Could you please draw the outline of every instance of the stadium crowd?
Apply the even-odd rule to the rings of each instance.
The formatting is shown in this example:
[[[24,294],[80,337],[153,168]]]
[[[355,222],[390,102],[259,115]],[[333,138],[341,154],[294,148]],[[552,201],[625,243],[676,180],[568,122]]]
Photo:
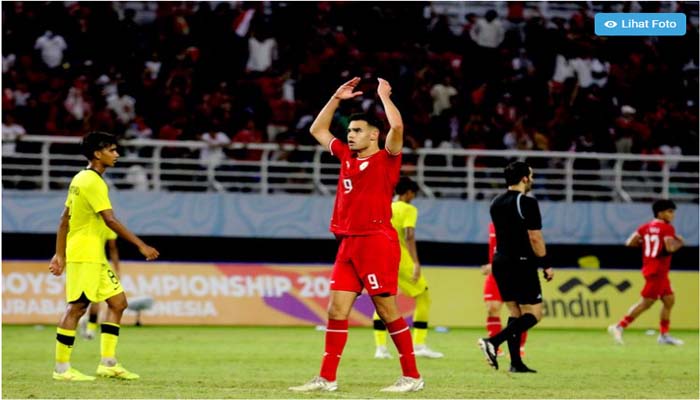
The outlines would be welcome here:
[[[333,86],[353,76],[365,77],[359,89],[373,94],[377,76],[392,81],[396,101],[404,116],[407,147],[427,147],[698,154],[698,28],[689,21],[687,34],[682,37],[597,37],[593,33],[593,12],[584,5],[567,18],[542,15],[522,2],[509,2],[507,16],[493,11],[466,14],[459,35],[446,16],[435,12],[430,3],[282,2],[129,2],[3,2],[3,147],[22,134],[81,135],[90,129],[104,130],[128,138],[155,138],[167,140],[205,140],[211,143],[258,142],[313,143],[307,129],[328,94],[318,88]],[[356,111],[382,112],[378,99],[367,95],[348,106]],[[659,2],[640,3],[646,12],[659,6]],[[237,153],[230,157],[259,157],[259,153]],[[338,117],[334,124],[341,127],[347,122]]]

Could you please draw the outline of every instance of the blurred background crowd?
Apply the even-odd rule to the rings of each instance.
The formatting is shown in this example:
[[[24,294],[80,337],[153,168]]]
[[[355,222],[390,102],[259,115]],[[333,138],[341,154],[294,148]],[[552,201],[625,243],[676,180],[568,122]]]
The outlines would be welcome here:
[[[565,12],[548,12],[548,3],[510,2],[493,9],[486,2],[458,3],[272,2],[2,2],[3,147],[24,135],[81,135],[94,128],[126,137],[170,140],[204,140],[210,143],[251,142],[314,143],[307,130],[315,115],[339,84],[355,75],[365,78],[359,89],[366,94],[342,107],[347,111],[383,112],[375,94],[377,76],[389,80],[406,125],[407,147],[584,151],[658,154],[698,154],[698,50],[697,3],[670,2],[568,2]],[[687,35],[680,37],[596,37],[592,30],[595,11],[658,11],[663,7],[689,14]],[[338,116],[334,132],[341,136],[345,121]]]

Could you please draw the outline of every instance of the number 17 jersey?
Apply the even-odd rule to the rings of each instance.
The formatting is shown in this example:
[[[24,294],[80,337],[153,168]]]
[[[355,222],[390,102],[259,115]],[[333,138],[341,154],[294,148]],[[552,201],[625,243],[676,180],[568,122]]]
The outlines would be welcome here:
[[[663,274],[669,273],[671,262],[671,255],[665,249],[665,237],[675,237],[675,230],[672,225],[662,220],[655,219],[637,228],[637,233],[642,237],[642,272],[644,276]]]
[[[391,223],[392,213],[391,205],[394,189],[399,180],[401,161],[401,154],[393,155],[384,149],[368,157],[359,158],[350,150],[348,146],[337,139],[332,139],[329,145],[330,153],[339,159],[341,165],[334,208],[329,231],[342,236],[354,236],[384,233],[395,239],[397,238],[396,233]]]

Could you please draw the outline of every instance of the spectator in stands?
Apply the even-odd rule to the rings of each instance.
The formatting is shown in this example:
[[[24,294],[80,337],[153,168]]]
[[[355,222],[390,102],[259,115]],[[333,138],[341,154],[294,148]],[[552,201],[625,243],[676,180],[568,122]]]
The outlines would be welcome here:
[[[231,140],[225,132],[215,129],[211,129],[201,134],[200,140],[206,143],[208,146],[200,150],[200,166],[206,169],[213,169],[219,166],[225,158],[223,148],[231,143]]]
[[[27,163],[17,153],[17,145],[26,134],[25,128],[17,123],[14,115],[10,112],[4,110],[2,116],[2,173],[3,171],[2,187],[6,189],[13,188],[21,188],[20,177],[23,173],[12,165]]]
[[[35,43],[34,48],[40,51],[42,60],[49,69],[54,69],[61,65],[63,61],[64,52],[67,48],[67,44],[62,36],[56,34],[50,30],[46,30],[43,35],[38,38]]]
[[[623,105],[621,108],[621,116],[615,121],[616,141],[616,148],[618,153],[639,153],[640,150],[649,139],[651,133],[648,126],[640,122],[636,118],[637,112],[635,108],[629,105]]]
[[[76,124],[70,124],[75,127],[79,134],[83,133],[79,132],[84,126],[83,122],[90,117],[92,110],[92,106],[87,94],[88,88],[86,77],[82,76],[74,80],[73,86],[69,90],[68,94],[64,102],[64,105],[70,117]]]
[[[452,107],[452,98],[458,95],[458,91],[452,84],[452,78],[448,75],[444,75],[440,81],[431,88],[430,93],[433,100],[433,109],[432,116],[440,116],[443,111]]]
[[[262,132],[256,127],[254,120],[251,115],[247,120],[243,128],[238,131],[232,138],[232,142],[237,143],[261,143],[264,141]],[[232,152],[231,156],[236,159],[241,160],[253,161],[261,159],[262,154],[262,150],[237,149]]]
[[[582,131],[575,131],[579,120],[592,130],[596,146],[607,151],[638,152],[661,146],[660,138],[671,137],[684,154],[698,154],[698,136],[697,9],[688,9],[688,33],[682,40],[635,38],[601,41],[590,34],[591,9],[554,14],[543,5],[509,5],[508,23],[481,3],[467,3],[465,20],[449,18],[434,11],[426,19],[423,4],[383,4],[368,15],[373,24],[354,25],[355,16],[366,11],[365,4],[321,3],[308,9],[295,3],[247,4],[234,7],[222,2],[212,10],[208,3],[159,3],[153,14],[130,3],[16,3],[3,9],[3,110],[12,110],[16,118],[30,133],[65,134],[83,127],[121,132],[128,130],[137,111],[154,131],[179,141],[205,129],[215,113],[225,127],[238,127],[250,107],[255,113],[255,125],[263,129],[262,141],[274,141],[276,135],[295,131],[295,123],[318,110],[297,111],[302,102],[320,104],[316,87],[359,70],[368,75],[396,76],[401,82],[398,98],[406,102],[406,130],[419,146],[437,147],[442,141],[481,146],[459,137],[468,115],[479,114],[484,124],[486,148],[503,148],[503,137],[522,115],[528,115],[555,150],[568,150]],[[392,34],[379,44],[374,38],[376,20],[392,26]],[[81,75],[87,79],[87,88],[80,94],[70,86]],[[168,133],[174,120],[186,114],[180,134]],[[618,111],[622,104],[637,109],[633,118]],[[469,39],[457,42],[453,32],[462,28]],[[444,118],[450,96],[455,113]],[[371,108],[377,105],[369,98],[362,107]],[[215,56],[219,53],[233,54],[228,60]],[[450,75],[448,86],[437,78]],[[430,94],[442,84],[441,95]]]
[[[254,28],[248,41],[249,52],[248,59],[246,66],[246,70],[250,72],[266,72],[272,67],[273,63],[277,58],[277,42],[274,38],[267,35],[262,28]]]
[[[18,143],[26,133],[24,127],[18,124],[13,114],[7,112],[3,112],[2,133],[2,154],[3,158],[8,157],[14,157],[16,153],[17,142]]]
[[[128,127],[131,122],[136,116],[136,100],[131,96],[126,93],[126,86],[122,84],[118,86],[118,92],[110,95],[106,97],[107,108],[115,113],[117,122],[124,127],[121,131]]]
[[[479,19],[473,27],[470,33],[472,40],[476,43],[478,51],[477,56],[479,69],[477,73],[484,81],[489,82],[495,80],[500,74],[500,63],[499,48],[504,40],[506,31],[496,11],[494,10],[488,10],[483,18]]]

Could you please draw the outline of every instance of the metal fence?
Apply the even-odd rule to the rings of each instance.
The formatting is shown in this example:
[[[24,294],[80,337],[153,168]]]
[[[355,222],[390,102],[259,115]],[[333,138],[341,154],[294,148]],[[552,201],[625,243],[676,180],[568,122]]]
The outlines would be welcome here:
[[[664,197],[683,202],[698,202],[699,160],[697,156],[675,156],[557,152],[448,149],[420,149],[404,153],[402,172],[417,181],[424,196],[432,198],[489,199],[504,189],[502,169],[510,160],[528,160],[535,172],[534,190],[538,198],[559,201],[591,200],[628,202],[649,200]],[[277,193],[296,193],[330,195],[335,194],[339,165],[336,159],[319,146],[299,146],[287,144],[233,144],[213,152],[223,152],[220,162],[200,159],[200,151],[208,147],[205,142],[190,141],[134,140],[121,142],[121,156],[116,166],[109,169],[106,178],[112,189],[121,190],[250,192],[271,195]],[[2,180],[4,189],[49,191],[66,189],[73,175],[87,163],[78,150],[79,137],[28,136],[22,139],[13,155],[3,152]]]

